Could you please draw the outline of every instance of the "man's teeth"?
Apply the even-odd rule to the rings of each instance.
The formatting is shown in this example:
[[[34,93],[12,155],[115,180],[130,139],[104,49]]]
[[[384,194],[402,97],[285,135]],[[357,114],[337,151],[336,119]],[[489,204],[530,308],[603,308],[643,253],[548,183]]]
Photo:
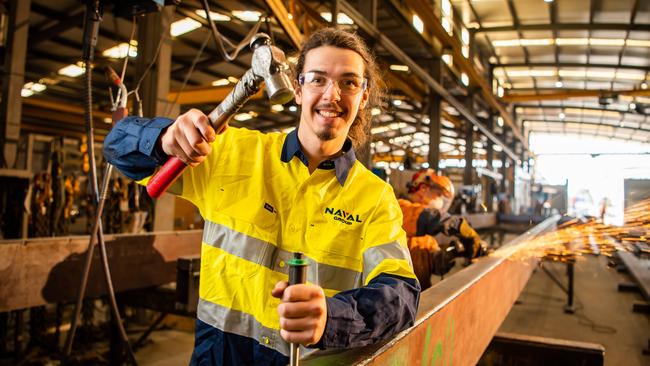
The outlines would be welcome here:
[[[341,114],[340,112],[330,111],[319,110],[318,113],[322,116],[328,118],[332,118],[340,116]]]

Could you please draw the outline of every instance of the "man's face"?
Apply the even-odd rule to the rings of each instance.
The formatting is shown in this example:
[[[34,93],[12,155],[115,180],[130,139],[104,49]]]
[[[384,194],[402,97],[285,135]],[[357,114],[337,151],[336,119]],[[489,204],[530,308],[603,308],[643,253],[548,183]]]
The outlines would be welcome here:
[[[306,85],[296,87],[296,103],[302,106],[300,125],[300,129],[316,136],[322,141],[327,141],[346,136],[359,110],[365,107],[368,99],[368,93],[367,89],[352,94],[342,91],[336,82],[328,84],[323,90],[316,90]],[[302,74],[310,73],[336,81],[348,78],[363,79],[365,68],[364,59],[356,52],[331,46],[323,46],[310,50],[306,55]]]
[[[436,209],[441,211],[444,207],[444,199],[442,193],[439,189],[427,187],[427,186],[423,184],[417,192],[419,201],[427,206],[427,207]]]

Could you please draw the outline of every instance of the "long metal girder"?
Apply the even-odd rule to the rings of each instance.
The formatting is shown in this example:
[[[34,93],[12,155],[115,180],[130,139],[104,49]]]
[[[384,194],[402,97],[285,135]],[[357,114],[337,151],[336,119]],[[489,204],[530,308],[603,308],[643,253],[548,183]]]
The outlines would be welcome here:
[[[301,362],[305,365],[388,365],[392,366],[421,365],[476,365],[480,358],[526,284],[539,259],[525,255],[528,239],[555,228],[559,215],[548,219],[504,246],[489,256],[438,283],[421,294],[419,310],[415,325],[399,334],[389,341],[376,345],[344,351],[319,351],[308,356]]]
[[[536,101],[547,100],[562,100],[576,98],[610,96],[622,95],[629,96],[650,96],[650,89],[633,89],[631,90],[616,90],[612,91],[608,90],[565,90],[553,93],[535,94],[511,94],[505,95],[502,99],[507,102],[516,102]]]
[[[39,306],[48,303],[73,301],[76,297],[83,265],[84,253],[88,248],[89,236],[75,236],[17,240],[0,240],[0,312]],[[154,233],[138,235],[129,234],[111,235],[106,236],[107,249],[114,287],[117,292],[133,289],[161,285],[175,280],[176,262],[177,257],[196,255],[200,254],[201,230]],[[88,284],[87,296],[98,296],[106,293],[99,256],[95,256]]]
[[[462,54],[462,48],[457,38],[450,36],[442,26],[440,19],[438,19],[430,2],[422,0],[406,0],[406,3],[417,13],[424,23],[427,28],[431,30],[438,40],[445,46],[450,48],[453,54],[454,62],[459,64],[461,68],[468,76],[471,81],[479,86],[485,99],[493,108],[497,110],[507,125],[510,126],[516,138],[520,140],[525,148],[528,149],[528,143],[516,124],[512,119],[510,115],[496,98],[492,91],[492,85],[488,85],[485,79],[479,73],[471,61]]]
[[[482,27],[475,30],[478,33],[487,33],[521,31],[550,31],[554,30],[558,31],[571,30],[618,31],[625,31],[629,30],[636,31],[650,31],[650,24],[611,23],[563,23],[547,24],[521,24],[517,26],[506,26]]]
[[[373,38],[384,48],[401,62],[406,65],[423,81],[451,105],[466,119],[474,125],[487,137],[495,143],[501,146],[510,157],[516,161],[520,158],[503,142],[498,138],[479,121],[463,104],[452,95],[440,84],[430,76],[428,72],[423,69],[394,43],[359,13],[350,4],[343,0],[339,0],[341,11],[345,12],[362,30]]]

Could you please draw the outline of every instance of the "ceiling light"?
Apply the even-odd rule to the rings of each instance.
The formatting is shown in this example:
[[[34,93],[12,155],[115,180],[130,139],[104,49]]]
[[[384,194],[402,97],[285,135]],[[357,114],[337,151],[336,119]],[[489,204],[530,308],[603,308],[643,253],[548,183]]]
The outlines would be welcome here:
[[[555,87],[558,88],[562,88],[563,86],[563,82],[559,80],[555,82]]]
[[[505,126],[504,125],[504,121],[502,117],[500,115],[497,119],[497,125],[501,127]]]
[[[450,16],[452,15],[452,8],[450,0],[442,0],[441,3],[441,8],[443,15]]]
[[[645,89],[644,90],[648,88],[648,86],[646,82],[642,82],[640,86],[641,86],[641,89]]]
[[[234,116],[234,119],[238,121],[244,121],[254,118],[248,113],[241,113]]]
[[[442,55],[442,59],[447,65],[451,65],[452,63],[452,55],[450,54],[444,54]]]
[[[25,84],[23,87],[29,89],[35,92],[40,92],[44,91],[47,87],[44,84],[36,82],[37,83],[32,82]]]
[[[462,54],[465,58],[469,58],[469,46],[464,46],[466,45],[462,46]]]
[[[390,69],[396,71],[401,71],[405,72],[409,71],[409,67],[405,65],[401,65],[393,64],[394,65],[390,65]]]
[[[497,96],[501,98],[502,97],[504,96],[504,88],[500,86],[498,86],[497,89]]]
[[[27,89],[23,88],[21,91],[21,97],[29,97],[33,95],[34,93],[31,89]]]
[[[626,42],[627,47],[628,46],[635,47],[650,47],[650,41],[648,40],[639,40],[629,39]]]
[[[558,116],[559,118],[563,120],[564,118],[565,120],[566,115],[564,114],[566,113],[560,112]]]
[[[374,116],[381,114],[381,110],[378,108],[372,108],[371,111],[371,115]]]
[[[132,40],[130,48],[128,43],[124,42],[103,51],[102,54],[104,57],[113,58],[122,58],[126,57],[127,53],[131,57],[137,57],[137,40]]]
[[[219,13],[211,11],[210,12],[210,17],[212,21],[230,21],[231,19],[229,16]],[[202,10],[196,10],[195,13],[205,19],[207,19],[206,13],[205,10],[200,9]]]
[[[465,73],[461,73],[461,82],[466,86],[470,85],[469,84],[469,79],[467,74]]]
[[[295,106],[293,105],[289,107],[289,111],[292,112],[296,112],[298,108]]]
[[[345,24],[349,25],[354,24],[354,23],[350,17],[346,14],[341,12],[339,12],[337,16],[337,24]],[[320,14],[322,18],[326,20],[327,22],[331,22],[332,20],[332,14],[329,12],[321,12]]]
[[[549,3],[553,3],[553,0],[544,0],[544,2]]]
[[[227,79],[229,81],[234,84],[238,82],[239,80],[239,79],[233,76],[229,76]]]
[[[189,18],[185,18],[172,23],[170,29],[170,34],[173,38],[192,31],[201,27],[201,23],[193,19]]]
[[[275,104],[271,106],[272,111],[279,112],[285,111],[284,110],[284,106],[280,104]]]
[[[423,22],[419,16],[414,14],[412,18],[412,23],[414,27],[418,32],[422,34],[424,31],[424,26]]]
[[[450,34],[452,33],[452,28],[451,23],[448,17],[446,16],[444,16],[441,20],[441,24],[444,29]]]
[[[287,16],[289,20],[293,20],[293,15],[290,13],[289,12]]]
[[[231,83],[230,82],[228,79],[219,79],[212,82],[213,87],[214,86],[225,86]]]
[[[72,77],[76,77],[84,73],[84,67],[82,67],[83,63],[81,62],[76,63],[78,64],[72,64],[62,68],[58,70],[58,74],[67,76]]]
[[[394,100],[392,101],[393,105],[398,106],[399,106],[403,103],[402,102],[401,100]]]
[[[567,45],[588,45],[589,43],[589,39],[587,38],[559,38],[555,40],[555,43],[560,46]]]
[[[636,108],[636,104],[633,102],[629,104],[629,109],[631,110],[635,110]]]
[[[260,12],[256,11],[250,11],[246,10],[246,11],[233,10],[232,15],[239,19],[243,21],[254,22],[258,22],[262,14]]]

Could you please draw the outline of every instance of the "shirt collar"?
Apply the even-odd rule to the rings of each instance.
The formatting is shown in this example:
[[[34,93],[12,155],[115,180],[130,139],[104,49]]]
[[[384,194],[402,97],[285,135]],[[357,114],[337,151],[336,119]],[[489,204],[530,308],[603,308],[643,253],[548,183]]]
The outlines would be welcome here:
[[[347,137],[342,149],[343,154],[331,159],[326,160],[320,163],[318,167],[320,169],[335,169],[335,174],[340,184],[343,186],[349,174],[349,172],[356,160],[356,156],[350,139]],[[308,166],[308,160],[301,147],[299,142],[297,133],[298,129],[296,128],[287,135],[282,148],[281,159],[283,162],[288,163],[295,155],[306,166]]]

